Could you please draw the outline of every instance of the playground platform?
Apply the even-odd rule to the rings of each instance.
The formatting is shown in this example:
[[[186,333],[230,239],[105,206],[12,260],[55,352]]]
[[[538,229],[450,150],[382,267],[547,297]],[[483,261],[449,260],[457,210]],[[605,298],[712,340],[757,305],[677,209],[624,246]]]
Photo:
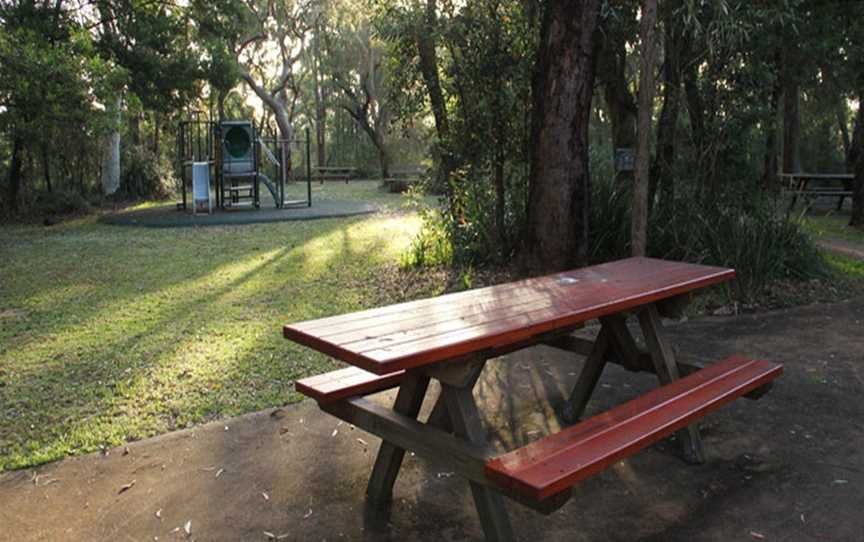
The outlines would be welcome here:
[[[216,210],[211,214],[193,214],[189,211],[179,210],[174,203],[151,208],[107,214],[100,217],[99,222],[116,225],[158,228],[235,225],[345,217],[369,214],[379,211],[377,206],[369,202],[350,200],[327,199],[314,202],[312,206],[276,208],[269,206],[263,206],[259,209]]]

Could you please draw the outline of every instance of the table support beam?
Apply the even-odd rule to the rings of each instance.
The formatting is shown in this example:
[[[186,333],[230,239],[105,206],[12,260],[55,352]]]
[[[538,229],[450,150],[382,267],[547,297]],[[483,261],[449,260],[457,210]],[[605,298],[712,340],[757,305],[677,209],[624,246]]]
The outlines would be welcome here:
[[[370,504],[373,508],[386,508],[392,497],[392,489],[404,458],[405,449],[397,446],[386,440],[382,440],[369,482],[366,493]],[[429,384],[429,378],[416,372],[408,372],[403,378],[392,410],[414,419],[419,412]]]
[[[442,393],[447,404],[447,409],[456,435],[463,438],[475,446],[486,446],[485,432],[482,426],[479,413],[472,394],[472,387],[455,387],[442,382]],[[469,481],[479,517],[488,541],[513,541],[515,538],[503,500],[502,493],[473,481]]]
[[[586,359],[585,363],[576,383],[568,399],[564,404],[561,413],[563,421],[567,423],[574,423],[581,418],[605,366],[610,343],[610,331],[605,325],[600,331],[591,352]]]
[[[646,343],[652,358],[658,378],[662,384],[667,384],[680,378],[679,369],[674,351],[663,330],[661,319],[656,306],[652,304],[647,306],[637,314]],[[683,449],[684,458],[688,463],[699,464],[706,462],[701,438],[697,424],[694,423],[676,433]]]

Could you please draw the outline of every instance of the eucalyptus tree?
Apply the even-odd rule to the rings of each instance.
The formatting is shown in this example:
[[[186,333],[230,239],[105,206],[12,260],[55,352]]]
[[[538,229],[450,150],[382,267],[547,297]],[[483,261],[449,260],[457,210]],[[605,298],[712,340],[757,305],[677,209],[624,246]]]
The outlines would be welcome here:
[[[529,192],[526,243],[530,261],[547,269],[561,269],[586,260],[588,252],[589,218],[591,188],[588,153],[588,128],[591,111],[595,77],[596,37],[600,8],[598,0],[551,0],[546,2],[537,57],[537,69],[533,93],[530,188]]]
[[[90,158],[96,153],[91,141],[96,140],[103,116],[96,106],[96,94],[112,69],[97,57],[90,34],[67,5],[60,2],[49,3],[22,0],[0,3],[0,126],[9,146],[9,160],[4,204],[13,211],[18,209],[27,189],[33,192],[40,188],[50,192],[56,188],[85,190],[85,176],[98,168],[98,164]],[[28,186],[26,181],[35,181],[41,177],[41,188],[32,183]],[[33,162],[40,162],[38,169]]]
[[[283,141],[291,140],[293,136],[293,121],[301,91],[301,84],[306,72],[301,69],[300,62],[309,43],[310,33],[320,15],[318,4],[315,0],[275,2],[263,0],[246,0],[243,4],[248,25],[235,47],[234,53],[240,76],[272,113]]]
[[[370,18],[363,12],[361,2],[345,1],[329,13],[324,24],[319,25],[323,47],[321,70],[327,73],[338,93],[335,104],[350,115],[366,135],[377,151],[382,178],[389,178],[391,157],[387,139],[392,117],[388,87],[389,83],[389,71],[385,59],[384,45],[378,37]]]

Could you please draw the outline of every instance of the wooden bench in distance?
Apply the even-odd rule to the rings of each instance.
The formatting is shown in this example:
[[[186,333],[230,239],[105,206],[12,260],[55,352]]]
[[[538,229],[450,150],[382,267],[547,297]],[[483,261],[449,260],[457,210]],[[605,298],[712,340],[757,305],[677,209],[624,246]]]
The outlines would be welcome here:
[[[356,367],[350,367],[296,381],[295,390],[315,400],[322,405],[351,397],[371,394],[398,386],[405,372],[399,371],[385,375],[378,375],[368,372]]]
[[[383,186],[391,193],[401,193],[407,191],[410,186],[421,181],[422,176],[426,174],[427,171],[425,167],[418,165],[413,166],[408,166],[391,168],[388,177],[382,180]]]
[[[487,462],[485,470],[486,476],[498,485],[532,499],[543,500],[567,490],[580,481],[600,472],[612,464],[656,442],[731,401],[771,382],[781,374],[783,366],[761,360],[751,360],[738,356],[733,356],[570,427]]]
[[[357,173],[357,168],[348,166],[314,166],[315,177],[322,183],[326,180],[344,180],[346,185],[350,179],[355,177]]]

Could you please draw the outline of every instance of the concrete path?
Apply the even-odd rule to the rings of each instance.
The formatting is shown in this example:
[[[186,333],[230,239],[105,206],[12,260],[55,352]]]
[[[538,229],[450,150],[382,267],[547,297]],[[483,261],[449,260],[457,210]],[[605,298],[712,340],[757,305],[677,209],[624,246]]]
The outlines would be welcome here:
[[[741,400],[708,417],[702,425],[709,462],[693,468],[680,461],[670,440],[644,451],[576,487],[571,502],[546,518],[511,502],[507,505],[520,540],[601,541],[864,541],[864,322],[864,299],[836,305],[814,306],[767,314],[691,321],[672,328],[683,358],[710,363],[734,352],[785,362],[786,372],[770,394],[757,402]],[[411,456],[397,483],[389,524],[364,522],[363,494],[379,440],[318,411],[315,403],[308,403],[257,413],[137,442],[103,455],[91,455],[0,475],[0,541],[59,540],[90,541],[151,540],[269,540],[271,534],[281,540],[454,541],[482,539],[467,484],[445,470]],[[517,446],[558,428],[554,413],[581,364],[552,350],[540,347],[492,363],[476,391],[491,435],[499,445]],[[630,374],[615,367],[607,369],[590,410],[596,413],[655,385],[651,376]]]
[[[864,262],[864,244],[840,238],[830,237],[822,237],[817,240],[818,246],[824,250],[832,252]]]

